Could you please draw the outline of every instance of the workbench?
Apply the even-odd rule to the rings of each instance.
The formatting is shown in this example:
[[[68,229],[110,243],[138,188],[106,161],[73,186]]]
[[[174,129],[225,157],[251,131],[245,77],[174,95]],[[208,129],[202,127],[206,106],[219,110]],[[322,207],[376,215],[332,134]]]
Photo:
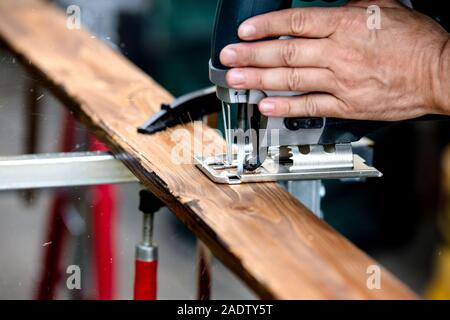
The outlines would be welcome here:
[[[175,143],[173,134],[182,127],[192,138],[192,156],[196,145],[206,149],[212,145],[224,146],[223,140],[215,131],[200,123],[201,134],[194,135],[194,124],[190,123],[149,136],[138,134],[136,128],[158,110],[161,104],[169,102],[174,98],[150,77],[131,63],[124,57],[98,40],[86,30],[67,29],[65,13],[42,0],[0,0],[0,42],[49,90],[83,123],[104,142],[149,191],[155,194],[223,263],[237,275],[261,298],[280,299],[415,299],[415,295],[389,272],[382,268],[381,289],[370,290],[367,285],[370,267],[378,264],[324,222],[318,219],[303,205],[276,183],[245,184],[235,186],[214,184],[191,163],[175,164],[170,160]]]

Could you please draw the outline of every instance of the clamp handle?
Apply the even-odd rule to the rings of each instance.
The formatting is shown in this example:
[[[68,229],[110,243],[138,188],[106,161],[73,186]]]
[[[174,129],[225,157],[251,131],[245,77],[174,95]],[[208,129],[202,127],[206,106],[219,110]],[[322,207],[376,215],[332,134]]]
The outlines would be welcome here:
[[[158,261],[144,261],[136,259],[135,262],[135,273],[134,296],[134,300],[156,300],[157,296],[157,269]]]
[[[157,296],[157,269],[158,265],[157,252],[157,247],[153,242],[153,214],[165,205],[153,194],[147,190],[140,190],[140,197],[139,210],[144,214],[143,225],[143,241],[136,246],[135,268],[134,297],[135,300],[156,300]]]

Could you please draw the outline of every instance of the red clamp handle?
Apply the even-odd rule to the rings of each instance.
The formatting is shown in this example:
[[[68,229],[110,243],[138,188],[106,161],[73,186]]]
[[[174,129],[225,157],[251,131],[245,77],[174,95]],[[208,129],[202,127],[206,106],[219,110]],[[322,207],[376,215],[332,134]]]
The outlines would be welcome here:
[[[135,272],[134,295],[134,300],[156,300],[157,296],[157,268],[158,260],[151,261],[135,260]]]

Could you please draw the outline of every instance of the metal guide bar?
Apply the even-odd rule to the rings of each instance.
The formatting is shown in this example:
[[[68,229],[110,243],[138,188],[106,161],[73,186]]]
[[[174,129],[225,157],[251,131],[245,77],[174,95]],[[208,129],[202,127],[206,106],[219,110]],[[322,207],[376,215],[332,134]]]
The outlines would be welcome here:
[[[33,155],[5,156],[0,157],[0,191],[43,188],[84,186],[91,185],[126,183],[137,182],[139,181],[128,169],[123,163],[110,153],[102,152],[78,152],[74,153],[36,154]]]

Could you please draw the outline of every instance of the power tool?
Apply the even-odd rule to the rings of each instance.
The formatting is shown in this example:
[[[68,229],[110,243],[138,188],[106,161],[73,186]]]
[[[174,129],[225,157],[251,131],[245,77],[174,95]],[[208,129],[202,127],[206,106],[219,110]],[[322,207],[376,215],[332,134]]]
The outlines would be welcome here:
[[[223,118],[228,149],[225,157],[206,158],[197,158],[197,164],[208,176],[217,181],[228,183],[257,181],[338,178],[363,177],[376,177],[381,176],[379,171],[366,165],[360,157],[353,154],[351,143],[362,139],[361,129],[369,129],[366,125],[355,121],[321,118],[292,118],[266,117],[259,112],[258,103],[264,98],[270,96],[291,96],[301,94],[294,92],[271,92],[256,90],[237,90],[228,86],[225,79],[228,68],[220,63],[220,53],[227,45],[241,42],[237,34],[238,26],[247,19],[257,15],[292,7],[292,0],[221,0],[218,4],[212,42],[211,60],[209,64],[210,80],[217,86],[217,96],[222,102]],[[345,1],[332,1],[299,1],[298,6],[333,6],[345,4]],[[233,107],[237,109],[237,130],[231,130],[231,116]],[[237,153],[233,152],[232,144],[237,145]]]
[[[290,0],[219,0],[211,44],[211,59],[209,63],[210,80],[216,87],[198,91],[179,98],[170,105],[163,105],[161,111],[139,128],[140,133],[152,133],[173,125],[200,119],[207,114],[222,111],[222,118],[227,148],[226,154],[211,157],[195,156],[194,160],[197,167],[215,182],[230,184],[287,180],[358,179],[383,176],[378,170],[366,164],[366,160],[354,153],[352,145],[358,142],[370,132],[390,124],[382,121],[362,121],[332,118],[286,118],[266,117],[259,112],[258,103],[264,98],[270,96],[292,96],[302,94],[297,92],[274,92],[255,90],[239,90],[229,87],[225,79],[228,68],[220,63],[220,53],[227,45],[241,42],[237,33],[239,25],[249,18],[262,14],[292,7],[294,2]],[[329,0],[325,1],[294,1],[296,7],[345,5],[346,1],[340,0]],[[232,130],[232,125],[238,128]]]

